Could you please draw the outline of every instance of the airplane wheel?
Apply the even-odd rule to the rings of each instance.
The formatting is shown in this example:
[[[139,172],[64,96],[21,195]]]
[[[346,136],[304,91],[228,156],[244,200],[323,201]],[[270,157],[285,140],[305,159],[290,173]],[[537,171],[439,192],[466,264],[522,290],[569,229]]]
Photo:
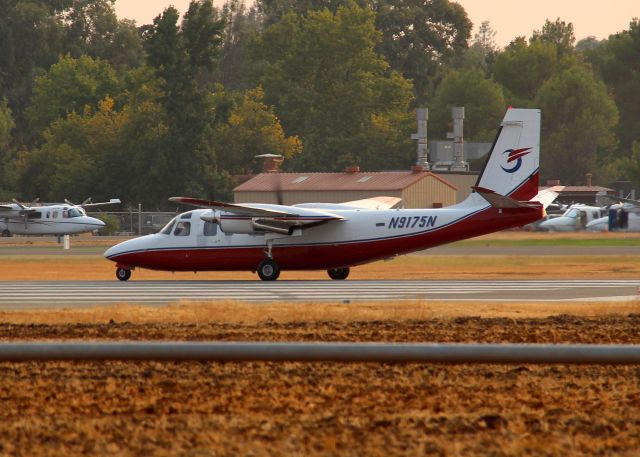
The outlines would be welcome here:
[[[280,272],[280,268],[276,262],[270,259],[266,259],[261,262],[258,266],[257,271],[260,278],[264,281],[272,281],[276,280],[279,276]]]
[[[12,236],[11,232],[7,229],[6,229],[2,231],[1,236],[4,237],[10,237]]]
[[[123,281],[127,281],[131,276],[131,270],[122,268],[117,268],[116,271],[116,276],[118,280]]]
[[[343,280],[347,278],[350,272],[350,271],[349,267],[345,267],[343,268],[339,268],[331,269],[327,270],[329,277],[334,280]]]

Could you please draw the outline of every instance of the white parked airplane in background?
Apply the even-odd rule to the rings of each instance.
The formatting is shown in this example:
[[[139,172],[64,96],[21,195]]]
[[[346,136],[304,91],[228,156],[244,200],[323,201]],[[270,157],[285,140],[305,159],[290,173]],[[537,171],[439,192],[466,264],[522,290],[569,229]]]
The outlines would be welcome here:
[[[546,220],[539,224],[539,228],[546,230],[564,232],[584,230],[590,222],[600,218],[607,212],[600,207],[581,204],[573,204],[560,216]]]
[[[592,231],[614,231],[633,232],[640,231],[640,201],[629,199],[607,196],[608,199],[619,202],[610,206],[606,212],[608,214],[587,224],[586,229]]]
[[[317,203],[288,206],[265,204],[233,204],[189,198],[175,197],[169,200],[204,208],[183,213],[167,224],[159,233],[126,241],[106,250],[105,257],[116,263],[116,277],[121,280],[128,280],[136,267],[169,271],[256,270],[262,280],[276,280],[281,270],[305,270],[326,269],[331,279],[344,279],[349,275],[350,267],[530,223],[543,217],[544,209],[541,203],[532,200],[538,193],[540,125],[540,111],[535,109],[508,109],[486,164],[471,195],[461,203],[449,207],[436,209],[391,209],[387,204],[374,209],[368,200],[341,204]]]
[[[120,203],[120,199],[112,199],[108,202],[96,203],[91,203],[89,199],[78,206],[68,201],[63,204],[32,205],[28,206],[14,200],[14,203],[0,204],[0,233],[4,238],[14,234],[25,235],[64,235],[88,232],[100,229],[106,224],[97,218],[87,216],[84,208]]]

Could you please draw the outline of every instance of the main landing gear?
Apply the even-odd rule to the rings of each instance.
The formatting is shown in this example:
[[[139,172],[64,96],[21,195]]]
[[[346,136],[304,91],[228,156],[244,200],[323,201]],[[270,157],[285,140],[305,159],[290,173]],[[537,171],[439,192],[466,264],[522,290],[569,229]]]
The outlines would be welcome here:
[[[127,281],[131,276],[131,270],[120,267],[119,266],[116,270],[116,276],[118,280],[123,281]]]
[[[277,263],[272,259],[264,259],[258,266],[257,271],[260,278],[264,281],[273,281],[278,278],[280,273],[280,269]]]
[[[327,272],[330,278],[334,280],[343,280],[347,278],[350,272],[350,271],[349,267],[342,267],[344,268],[340,268],[328,269]]]

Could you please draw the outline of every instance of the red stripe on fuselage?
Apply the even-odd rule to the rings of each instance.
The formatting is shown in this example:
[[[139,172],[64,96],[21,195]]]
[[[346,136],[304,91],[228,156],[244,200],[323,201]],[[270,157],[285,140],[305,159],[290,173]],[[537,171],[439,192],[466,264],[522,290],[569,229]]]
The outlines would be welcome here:
[[[301,245],[274,245],[272,251],[273,257],[283,270],[309,270],[334,268],[362,264],[400,254],[404,254],[513,227],[521,226],[539,219],[542,215],[542,206],[531,208],[515,208],[501,211],[495,208],[490,207],[446,227],[414,235],[382,239],[350,242]],[[192,248],[181,248],[132,252],[114,256],[109,259],[119,264],[150,269],[173,271],[212,271],[235,270],[255,270],[257,265],[266,258],[263,246],[229,247],[208,249]]]

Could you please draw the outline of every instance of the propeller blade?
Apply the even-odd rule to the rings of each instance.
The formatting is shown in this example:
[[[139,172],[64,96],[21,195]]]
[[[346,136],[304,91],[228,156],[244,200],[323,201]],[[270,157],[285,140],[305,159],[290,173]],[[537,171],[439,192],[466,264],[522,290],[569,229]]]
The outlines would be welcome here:
[[[26,209],[26,207],[21,203],[14,198],[11,200],[16,204],[22,209]]]

